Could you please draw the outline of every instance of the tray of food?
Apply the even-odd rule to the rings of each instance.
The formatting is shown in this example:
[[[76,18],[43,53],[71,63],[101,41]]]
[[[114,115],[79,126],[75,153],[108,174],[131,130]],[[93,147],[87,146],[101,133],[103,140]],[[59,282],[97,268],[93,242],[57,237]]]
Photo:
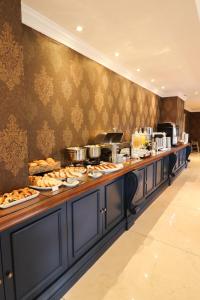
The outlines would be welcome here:
[[[39,191],[37,191],[28,187],[26,187],[16,190],[15,190],[9,193],[6,193],[1,196],[0,197],[0,208],[3,209],[11,207],[15,205],[20,204],[27,201],[37,197],[39,195]]]
[[[36,176],[29,176],[29,186],[34,189],[41,190],[54,190],[58,188],[63,185],[63,182],[57,179],[48,177]]]
[[[68,178],[75,178],[80,179],[84,177],[86,175],[87,169],[83,167],[66,167],[59,170],[55,171],[54,171],[44,175],[44,177],[49,177],[61,180],[66,180]]]
[[[109,173],[117,171],[123,168],[124,167],[123,164],[106,163],[105,163],[102,163],[102,164],[94,166],[88,166],[89,171],[92,170],[100,171],[101,172],[105,173]]]
[[[32,162],[29,163],[29,175],[39,174],[40,173],[56,170],[61,168],[61,163],[60,161],[56,161],[52,158],[48,158],[45,160],[36,160]]]

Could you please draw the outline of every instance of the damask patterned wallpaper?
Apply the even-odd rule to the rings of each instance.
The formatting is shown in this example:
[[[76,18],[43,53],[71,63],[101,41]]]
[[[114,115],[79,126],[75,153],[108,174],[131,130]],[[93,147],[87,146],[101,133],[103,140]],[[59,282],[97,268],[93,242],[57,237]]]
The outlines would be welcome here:
[[[129,141],[131,133],[136,127],[147,126],[155,126],[159,116],[159,97],[76,52],[21,24],[21,0],[0,1],[0,88],[1,92],[0,125],[0,193],[8,191],[26,185],[28,173],[27,162],[33,160],[53,156],[59,159],[64,159],[64,147],[72,145],[82,145],[87,143],[100,132],[110,130],[114,127],[125,132],[125,139]]]
[[[0,189],[0,193],[11,190],[16,187],[26,185],[27,179],[27,163],[28,159],[27,136],[27,116],[23,113],[26,105],[24,93],[23,53],[22,34],[20,0],[7,0],[5,1],[0,1],[0,92],[0,121]]]
[[[81,145],[86,144],[100,132],[110,130],[114,127],[125,132],[125,139],[129,140],[132,132],[136,127],[151,126],[155,126],[159,116],[159,97],[141,87],[118,75],[95,62],[39,33],[32,29],[24,26],[24,31],[25,95],[27,103],[26,112],[30,128],[29,133],[29,156],[30,160],[50,156],[55,156],[62,159],[62,150],[67,146]]]

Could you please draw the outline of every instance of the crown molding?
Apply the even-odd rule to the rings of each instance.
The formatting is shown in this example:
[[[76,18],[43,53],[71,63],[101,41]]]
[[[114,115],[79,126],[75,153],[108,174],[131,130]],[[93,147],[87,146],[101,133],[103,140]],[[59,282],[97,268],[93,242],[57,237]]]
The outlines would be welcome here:
[[[200,109],[196,108],[198,109],[193,109],[189,107],[185,107],[185,111],[186,110],[192,113],[196,112],[200,112]]]
[[[200,0],[195,0],[196,5],[197,9],[197,11],[199,19],[200,21]]]
[[[106,57],[105,55],[89,45],[82,40],[78,38],[74,35],[45,16],[41,14],[27,5],[22,2],[21,4],[22,16],[22,23],[57,41],[70,48],[93,60],[111,70],[131,81],[156,94],[161,97],[166,97],[165,93],[161,91],[156,89],[152,84],[148,82],[138,78],[127,69],[119,64],[117,64]]]
[[[186,101],[184,108],[186,110],[190,112],[200,112],[200,108],[193,108],[189,105],[188,105]]]

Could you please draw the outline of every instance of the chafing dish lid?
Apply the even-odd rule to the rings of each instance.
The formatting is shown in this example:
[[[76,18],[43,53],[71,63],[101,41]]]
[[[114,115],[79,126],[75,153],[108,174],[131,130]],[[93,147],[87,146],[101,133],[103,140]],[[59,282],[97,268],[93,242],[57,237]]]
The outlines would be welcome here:
[[[111,143],[120,143],[122,139],[123,135],[123,133],[121,132],[106,132],[108,133],[101,134],[96,137],[96,143],[108,144]]]

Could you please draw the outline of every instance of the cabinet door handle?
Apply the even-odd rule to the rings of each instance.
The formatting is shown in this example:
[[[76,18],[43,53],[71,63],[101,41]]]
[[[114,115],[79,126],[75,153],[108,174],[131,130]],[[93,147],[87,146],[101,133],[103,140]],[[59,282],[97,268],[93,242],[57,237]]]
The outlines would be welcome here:
[[[103,208],[100,210],[100,214],[101,213],[103,214],[107,212],[107,208]]]
[[[0,281],[0,287],[3,283],[3,280],[1,278]]]
[[[8,279],[12,279],[13,277],[13,273],[12,272],[8,272],[7,271],[6,276]]]

